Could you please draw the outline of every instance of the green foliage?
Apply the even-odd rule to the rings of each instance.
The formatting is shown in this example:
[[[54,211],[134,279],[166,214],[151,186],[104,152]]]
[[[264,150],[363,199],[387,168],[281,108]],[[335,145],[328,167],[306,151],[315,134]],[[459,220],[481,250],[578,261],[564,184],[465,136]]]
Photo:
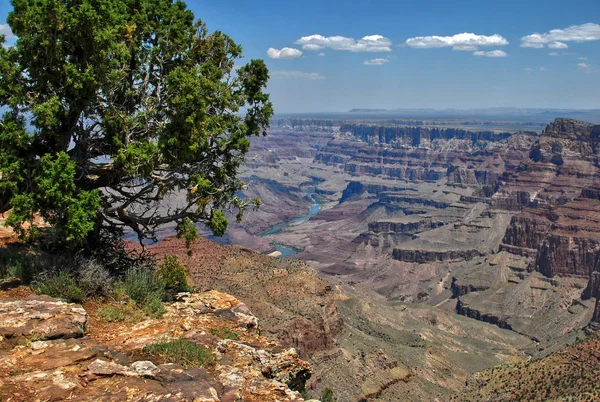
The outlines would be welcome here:
[[[143,348],[143,352],[151,356],[153,361],[160,363],[173,363],[180,364],[187,368],[198,367],[205,367],[214,363],[216,359],[213,353],[208,349],[200,346],[184,339],[177,339],[149,345]]]
[[[338,400],[334,393],[331,389],[327,388],[324,388],[321,393],[321,397],[320,398],[321,402],[337,402]]]
[[[132,324],[138,323],[143,320],[145,316],[144,312],[137,307],[134,303],[120,303],[116,304],[104,305],[98,309],[98,314],[100,318],[107,322],[126,322]]]
[[[250,146],[249,137],[265,134],[273,109],[265,90],[269,75],[263,60],[253,60],[238,69],[235,64],[242,56],[242,48],[222,32],[209,32],[182,1],[162,0],[14,0],[7,21],[17,39],[14,46],[4,48],[0,37],[0,105],[6,112],[0,121],[0,213],[13,208],[7,222],[26,239],[40,239],[53,245],[75,249],[98,240],[102,233],[128,228],[138,235],[139,239],[155,238],[156,228],[175,222],[189,245],[197,236],[195,223],[204,223],[219,236],[227,229],[226,210],[236,209],[238,219],[251,203],[236,197],[245,184],[236,177]],[[155,208],[163,198],[182,192],[186,192],[185,202],[168,210]],[[39,213],[50,227],[36,227],[34,219]]]
[[[46,278],[40,279],[34,284],[33,289],[36,294],[41,294],[66,300],[71,302],[80,303],[86,299],[86,291],[79,287],[75,279],[67,271],[61,271],[51,275]]]
[[[199,236],[197,228],[193,222],[190,218],[185,218],[182,222],[178,223],[177,228],[177,236],[180,238],[184,237],[186,244],[186,248],[190,249],[192,243],[198,240]]]
[[[21,279],[22,283],[30,283],[38,272],[39,268],[37,267],[33,258],[29,256],[20,255],[15,253],[0,259],[0,278],[12,277]]]
[[[13,208],[5,223],[10,226],[24,239],[33,239],[39,234],[39,230],[34,224],[34,213],[39,212],[46,222],[51,225],[49,233],[53,244],[72,246],[77,246],[83,243],[87,235],[94,227],[93,219],[100,204],[99,190],[86,191],[78,190],[74,182],[76,172],[75,164],[65,152],[59,152],[56,156],[49,154],[42,156],[34,173],[35,177],[33,181],[31,190],[14,196],[11,202]]]
[[[163,302],[166,296],[164,285],[161,280],[157,277],[153,271],[139,268],[131,268],[125,274],[125,278],[117,287],[116,291],[117,299],[120,299],[119,294],[126,295],[150,317],[159,318],[164,314],[165,310]]]
[[[145,313],[149,316],[155,318],[161,318],[164,313],[165,313],[165,309],[162,298],[156,293],[147,296],[148,297],[142,302],[142,307]]]
[[[227,327],[215,327],[210,330],[211,335],[224,339],[238,340],[240,339],[239,334],[235,331],[234,331]]]
[[[191,291],[191,287],[188,285],[186,275],[186,270],[184,266],[176,256],[170,255],[165,255],[163,261],[159,266],[156,272],[156,275],[163,285],[167,294],[172,294],[180,292],[186,292]]]
[[[136,268],[132,268],[127,271],[124,280],[121,284],[122,292],[132,300],[143,310],[150,316],[157,318],[161,317],[165,310],[162,301],[165,296],[165,292],[163,284],[152,271]]]
[[[127,271],[123,283],[124,293],[136,302],[142,302],[150,296],[148,295],[156,294],[162,296],[164,291],[161,283],[152,271],[134,268]]]
[[[104,266],[93,259],[82,258],[78,258],[76,262],[77,281],[82,288],[86,291],[89,296],[109,296],[112,292],[114,281],[114,279],[109,271]]]

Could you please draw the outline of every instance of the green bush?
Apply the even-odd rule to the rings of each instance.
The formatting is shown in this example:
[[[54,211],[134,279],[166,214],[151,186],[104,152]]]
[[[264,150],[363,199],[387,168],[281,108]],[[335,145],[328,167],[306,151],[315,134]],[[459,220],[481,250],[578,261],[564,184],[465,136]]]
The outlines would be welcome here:
[[[209,332],[214,336],[224,339],[238,340],[240,339],[239,334],[235,331],[234,331],[227,327],[215,327],[217,328],[212,328]]]
[[[143,352],[151,356],[152,360],[160,364],[165,363],[173,363],[180,364],[187,368],[198,367],[205,367],[215,363],[215,355],[208,349],[191,342],[184,339],[177,339],[149,345],[143,348]]]
[[[34,292],[52,297],[64,299],[71,302],[81,303],[85,300],[87,295],[85,290],[79,287],[75,279],[67,271],[59,271],[58,273],[52,274],[46,277],[41,277],[34,283],[33,288]]]
[[[3,258],[3,261],[0,262],[0,278],[12,277],[21,279],[25,283],[31,283],[31,282],[39,270],[33,257],[21,255],[12,255],[7,258]]]
[[[125,314],[124,309],[117,306],[103,306],[98,309],[98,314],[100,318],[107,322],[121,322],[125,321],[126,317],[126,312]]]
[[[127,270],[123,283],[123,289],[126,295],[130,297],[134,301],[138,303],[144,303],[147,299],[158,298],[162,300],[164,293],[164,289],[162,284],[150,270],[135,268]]]
[[[107,305],[101,306],[98,310],[98,316],[107,322],[125,322],[134,324],[144,320],[145,315],[143,311],[138,308],[134,303],[128,303],[122,304],[121,303],[114,305]]]
[[[185,267],[176,256],[170,255],[165,255],[163,261],[159,266],[156,272],[157,276],[162,283],[167,293],[172,294],[180,292],[186,292],[191,291],[191,287],[188,284],[186,276],[186,271]]]
[[[331,389],[327,388],[326,388],[322,390],[321,395],[321,402],[337,402],[338,400],[334,393]]]
[[[116,293],[124,293],[142,309],[147,314],[155,318],[160,318],[164,312],[163,300],[165,297],[165,291],[162,282],[156,277],[154,273],[149,270],[135,268],[127,270],[124,280]]]
[[[93,259],[83,258],[78,258],[76,262],[76,268],[78,282],[81,287],[87,291],[88,295],[105,296],[111,295],[114,280],[109,271],[104,266]]]
[[[151,317],[156,318],[161,318],[165,311],[163,301],[158,294],[155,293],[150,295],[144,300],[141,306],[146,314]]]

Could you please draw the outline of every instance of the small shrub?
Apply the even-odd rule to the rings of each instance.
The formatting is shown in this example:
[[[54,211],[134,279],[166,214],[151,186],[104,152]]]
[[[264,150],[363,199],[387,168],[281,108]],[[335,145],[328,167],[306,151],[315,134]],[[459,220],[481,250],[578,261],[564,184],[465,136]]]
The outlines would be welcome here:
[[[212,335],[223,339],[239,340],[240,338],[238,333],[234,331],[227,327],[217,327],[211,329],[210,332]]]
[[[154,293],[149,295],[141,304],[141,306],[146,314],[151,317],[156,318],[161,318],[165,311],[164,305],[162,299],[158,293]]]
[[[5,263],[1,273],[3,277],[12,277],[19,278],[24,283],[31,283],[35,276],[39,270],[35,263],[35,260],[31,257],[23,256],[19,256],[10,259]]]
[[[98,310],[98,316],[107,322],[125,322],[133,324],[143,321],[145,316],[143,311],[141,311],[134,303],[125,303],[127,304],[107,305],[101,306]]]
[[[338,400],[334,393],[331,389],[327,388],[326,388],[322,390],[320,400],[321,398],[321,402],[337,402]]]
[[[184,339],[177,339],[149,345],[143,348],[143,352],[149,354],[155,362],[161,363],[173,363],[180,364],[187,368],[198,367],[205,367],[215,363],[215,355],[208,349],[191,342]]]
[[[123,284],[123,290],[127,296],[128,296],[137,303],[143,304],[146,299],[151,298],[158,298],[162,300],[164,289],[161,283],[150,270],[135,268],[127,270]]]
[[[126,315],[123,308],[119,308],[118,306],[114,306],[110,305],[111,306],[103,306],[98,309],[98,314],[100,318],[107,322],[121,322],[125,321]]]
[[[122,296],[127,295],[133,301],[148,315],[155,318],[160,318],[165,310],[162,302],[165,296],[165,291],[162,283],[151,271],[144,269],[135,268],[127,270],[124,281],[120,285],[116,287],[115,295],[118,300],[122,299]]]
[[[87,291],[88,295],[108,296],[111,292],[113,287],[113,278],[108,270],[103,265],[92,259],[79,258],[77,262],[77,266],[78,281],[80,286]]]
[[[64,299],[71,302],[80,303],[84,301],[86,297],[86,291],[80,287],[78,285],[74,278],[67,271],[59,271],[59,272],[46,277],[43,275],[35,281],[33,288],[34,292],[52,297]]]
[[[162,283],[167,293],[172,294],[183,292],[191,291],[191,287],[187,284],[186,271],[185,267],[176,256],[170,255],[165,255],[163,261],[159,266],[156,274]]]

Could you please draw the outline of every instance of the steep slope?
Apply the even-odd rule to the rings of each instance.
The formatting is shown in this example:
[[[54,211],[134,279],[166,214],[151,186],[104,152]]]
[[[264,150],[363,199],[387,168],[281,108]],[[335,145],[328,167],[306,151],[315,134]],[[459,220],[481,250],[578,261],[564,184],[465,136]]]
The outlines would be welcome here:
[[[468,390],[454,397],[455,401],[563,401],[594,401],[600,399],[600,391],[597,380],[600,373],[600,339],[595,335],[588,339],[577,342],[541,360],[533,360],[511,365],[502,366],[479,373],[469,380]]]
[[[167,238],[149,249],[159,256],[166,254],[177,255],[189,268],[190,278],[193,285],[202,289],[214,289],[231,294],[243,300],[261,321],[261,332],[279,340],[285,347],[296,347],[303,356],[331,347],[335,336],[341,329],[341,320],[338,314],[336,304],[336,292],[329,283],[317,277],[305,263],[295,260],[275,259],[238,246],[222,246],[205,239],[201,239],[193,245],[189,254],[183,239]]]

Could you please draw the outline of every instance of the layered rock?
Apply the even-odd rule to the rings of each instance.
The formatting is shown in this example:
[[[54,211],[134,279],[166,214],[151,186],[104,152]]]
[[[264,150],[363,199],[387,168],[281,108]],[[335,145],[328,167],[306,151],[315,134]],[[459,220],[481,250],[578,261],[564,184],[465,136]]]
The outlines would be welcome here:
[[[504,239],[504,243],[518,247],[538,250],[536,268],[548,276],[559,274],[589,276],[595,265],[600,243],[600,229],[598,229],[600,206],[597,189],[600,172],[598,161],[600,154],[599,126],[572,120],[558,119],[547,127],[539,141],[533,146],[529,160],[524,163],[516,177],[505,185],[500,196],[494,197],[493,204],[496,208],[503,206],[508,209],[526,209],[514,217]]]
[[[474,249],[466,250],[449,250],[443,251],[421,250],[399,249],[397,248],[392,251],[392,256],[395,260],[414,263],[421,263],[419,264],[427,263],[460,260],[468,261],[478,256],[484,255],[479,251]]]
[[[375,233],[383,233],[414,234],[426,230],[434,229],[444,225],[444,223],[442,222],[430,220],[418,220],[420,221],[406,223],[381,221],[373,222],[369,223],[369,230]]]
[[[533,268],[547,276],[576,276],[589,279],[588,289],[583,297],[596,296],[596,284],[594,271],[598,269],[600,254],[600,126],[568,119],[557,119],[547,126],[539,140],[534,144],[528,157],[512,176],[508,177],[500,192],[492,197],[492,208],[521,212],[513,217],[504,237],[505,250],[517,253],[521,250],[526,254],[535,256]]]
[[[167,311],[163,319],[143,321],[105,343],[79,333],[73,334],[72,327],[86,325],[85,312],[81,306],[45,297],[35,297],[24,299],[0,300],[0,321],[5,329],[0,340],[0,393],[14,401],[57,400],[105,401],[124,400],[171,401],[302,401],[300,394],[291,389],[302,389],[311,372],[310,366],[299,358],[294,349],[283,349],[276,343],[258,335],[258,320],[238,299],[215,291],[201,294],[181,294],[178,301],[166,307]],[[215,363],[202,368],[168,362],[153,362],[143,347],[172,339],[183,339],[208,349],[215,356]],[[207,333],[213,327],[227,327],[239,334],[241,340],[222,340]],[[55,328],[52,332],[47,332],[44,320]],[[21,312],[22,318],[15,318]]]
[[[344,133],[349,133],[355,138],[363,142],[391,145],[397,147],[409,146],[414,147],[427,146],[436,141],[442,140],[447,141],[455,139],[468,141],[474,144],[482,142],[494,142],[510,137],[511,133],[498,133],[490,131],[470,131],[453,128],[439,128],[400,126],[393,127],[359,124],[343,124],[339,130]]]
[[[583,188],[590,186],[599,177],[600,169],[598,161],[600,156],[600,139],[598,135],[599,126],[595,126],[589,123],[566,119],[556,119],[553,123],[549,124],[531,150],[527,159],[526,158],[513,176],[507,176],[506,182],[499,193],[493,196],[492,205],[496,209],[517,210],[547,206],[551,207],[562,204],[579,196]]]

